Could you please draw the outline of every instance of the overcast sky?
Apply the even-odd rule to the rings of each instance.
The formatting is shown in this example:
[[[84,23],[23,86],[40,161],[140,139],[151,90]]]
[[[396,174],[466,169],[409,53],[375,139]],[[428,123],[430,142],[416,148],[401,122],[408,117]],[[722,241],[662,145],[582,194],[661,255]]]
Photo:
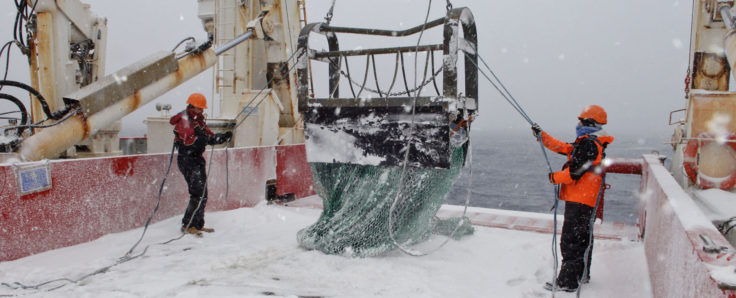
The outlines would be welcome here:
[[[479,52],[503,81],[531,118],[547,130],[563,138],[573,137],[577,114],[586,104],[599,104],[608,111],[609,123],[605,128],[613,134],[658,135],[667,140],[672,130],[667,123],[670,111],[686,107],[683,82],[687,66],[691,12],[690,1],[646,0],[592,1],[588,0],[454,0],[454,7],[468,6],[474,14],[479,34]],[[206,36],[197,15],[197,0],[122,1],[102,0],[85,0],[96,14],[108,17],[107,74],[161,50],[168,51],[184,37],[193,36],[202,41]],[[389,29],[404,29],[418,25],[424,20],[428,0],[391,0],[359,1],[337,0],[332,25]],[[479,130],[528,132],[527,122],[481,77],[480,84],[480,117],[473,128]],[[187,95],[195,91],[211,94],[212,71],[208,71],[154,101],[172,103],[175,111],[183,108]],[[137,136],[145,133],[144,118],[159,114],[152,103],[124,118],[122,136]],[[27,60],[14,48],[9,79],[29,83]],[[12,1],[2,1],[2,26],[7,30],[0,30],[0,41],[10,41],[15,13]],[[321,22],[332,0],[306,0],[308,22]],[[445,1],[433,0],[430,20],[445,14]],[[340,45],[344,49],[359,47],[377,47],[372,39],[364,44]]]

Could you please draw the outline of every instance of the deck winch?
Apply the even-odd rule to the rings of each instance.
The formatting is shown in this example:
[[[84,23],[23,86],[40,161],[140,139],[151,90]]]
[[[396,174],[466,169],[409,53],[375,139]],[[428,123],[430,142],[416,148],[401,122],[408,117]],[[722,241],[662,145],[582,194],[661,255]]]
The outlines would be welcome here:
[[[468,8],[449,9],[446,16],[403,31],[339,27],[323,23],[308,24],[300,31],[299,51],[305,51],[297,64],[299,109],[304,116],[307,159],[311,167],[316,192],[322,197],[324,210],[318,222],[298,233],[299,242],[304,247],[329,253],[362,256],[377,255],[405,245],[415,244],[426,239],[436,230],[443,229],[456,236],[473,232],[467,219],[438,220],[435,216],[465,163],[469,145],[468,138],[454,138],[469,131],[471,122],[477,112],[478,78],[476,63],[477,34],[472,14]],[[372,48],[342,51],[338,45],[338,34],[348,34],[397,38],[415,35],[440,25],[444,26],[443,43],[385,48]],[[312,61],[327,63],[329,87],[327,97],[310,97],[310,67]],[[390,73],[392,80],[390,86],[381,86],[375,57],[380,55],[394,55],[396,62]],[[412,89],[407,82],[405,54],[424,62],[422,67],[414,66],[419,72],[419,81]],[[329,46],[329,51],[314,50],[308,45],[312,33],[324,35]],[[365,72],[361,79],[350,73],[350,59],[365,60]],[[341,79],[349,88],[351,96],[341,96]],[[371,68],[375,84],[374,88],[366,86]],[[434,63],[435,51],[442,54],[442,63]],[[458,80],[458,63],[463,60],[462,77]],[[398,82],[399,71],[403,79],[403,91]]]

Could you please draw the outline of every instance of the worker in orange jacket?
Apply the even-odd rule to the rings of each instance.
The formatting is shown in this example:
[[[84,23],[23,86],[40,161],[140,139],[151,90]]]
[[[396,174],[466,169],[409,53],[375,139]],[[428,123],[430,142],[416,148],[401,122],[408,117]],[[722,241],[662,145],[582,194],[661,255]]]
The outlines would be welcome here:
[[[178,151],[177,160],[178,167],[187,182],[190,199],[183,218],[181,230],[183,232],[201,236],[201,232],[214,232],[214,229],[204,227],[204,215],[207,199],[205,160],[203,154],[207,145],[221,144],[229,141],[232,137],[232,132],[227,132],[218,134],[214,134],[206,124],[203,110],[207,108],[205,96],[199,93],[193,93],[187,99],[187,109],[171,117],[170,124],[174,125],[175,144]]]
[[[557,280],[557,290],[572,292],[577,290],[580,283],[587,283],[589,279],[593,243],[592,236],[592,222],[603,185],[602,171],[603,171],[602,161],[605,157],[605,148],[615,139],[602,130],[602,125],[607,124],[607,115],[604,109],[597,105],[590,105],[585,107],[578,117],[579,122],[576,128],[576,140],[572,144],[560,141],[543,131],[537,123],[532,126],[533,135],[541,140],[543,145],[551,151],[567,156],[568,160],[560,171],[549,173],[549,181],[554,184],[560,184],[559,198],[565,202],[564,220],[560,244],[562,255],[562,265]],[[549,290],[553,290],[553,283],[547,282],[544,287]],[[587,261],[585,256],[587,250]]]

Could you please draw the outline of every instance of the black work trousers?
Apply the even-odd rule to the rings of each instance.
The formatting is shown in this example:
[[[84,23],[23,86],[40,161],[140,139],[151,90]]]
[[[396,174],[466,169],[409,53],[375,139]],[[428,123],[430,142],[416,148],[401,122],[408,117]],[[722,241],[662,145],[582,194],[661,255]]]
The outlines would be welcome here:
[[[205,160],[200,154],[193,156],[180,154],[177,158],[177,164],[187,183],[190,197],[189,202],[182,220],[182,226],[187,227],[187,226],[202,229],[204,226],[204,215],[207,199],[206,181]]]
[[[589,233],[591,232],[591,219],[594,212],[594,208],[587,205],[573,202],[565,202],[565,206],[564,219],[560,244],[562,256],[562,264],[557,282],[560,287],[578,288],[578,282],[582,279],[584,270],[586,265],[585,258],[586,249],[590,246],[587,258],[587,267],[588,269],[586,278],[589,278],[592,257],[593,243]]]

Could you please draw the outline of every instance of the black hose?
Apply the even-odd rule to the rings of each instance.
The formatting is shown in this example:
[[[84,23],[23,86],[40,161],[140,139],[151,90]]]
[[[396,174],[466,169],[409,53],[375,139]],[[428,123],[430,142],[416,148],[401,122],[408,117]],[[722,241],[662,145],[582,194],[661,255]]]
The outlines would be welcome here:
[[[0,86],[4,86],[6,85],[23,89],[29,92],[36,97],[41,105],[43,111],[48,118],[55,120],[60,120],[69,110],[69,106],[62,110],[52,113],[44,97],[37,90],[30,86],[20,82],[8,80],[0,80]]]
[[[0,99],[5,99],[12,102],[13,103],[17,106],[21,113],[21,118],[19,123],[21,126],[17,128],[17,135],[19,135],[20,136],[25,128],[24,126],[28,123],[28,116],[26,108],[20,100],[10,94],[0,93]]]
[[[14,41],[9,41],[1,48],[0,49],[0,57],[2,57],[3,52],[7,51],[6,63],[5,67],[5,71],[3,76],[3,80],[6,80],[9,70],[9,66],[10,54],[11,46]],[[1,91],[3,86],[0,86]]]

